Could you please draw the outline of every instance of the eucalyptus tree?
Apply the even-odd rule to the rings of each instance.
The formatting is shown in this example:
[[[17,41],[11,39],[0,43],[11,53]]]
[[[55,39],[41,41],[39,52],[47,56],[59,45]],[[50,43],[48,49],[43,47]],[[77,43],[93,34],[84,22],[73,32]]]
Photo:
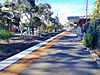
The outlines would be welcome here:
[[[44,5],[45,10],[44,8],[44,12],[46,23],[47,31],[48,33],[51,29],[52,25],[52,21],[50,21],[51,17],[52,13],[53,14],[51,10],[51,5],[50,5],[46,3]]]
[[[95,0],[94,7],[92,15],[92,20],[95,20],[96,18],[100,18],[100,0]]]
[[[26,0],[21,1],[23,0],[18,0],[17,3],[18,6],[16,6],[20,9],[18,10],[21,11],[27,12],[31,15],[30,24],[32,31],[33,35],[34,33],[34,27],[41,26],[43,29],[44,24],[45,26],[44,21],[46,23],[46,27],[48,27],[49,29],[50,24],[49,26],[50,22],[50,18],[52,14],[51,10],[51,6],[50,5],[46,3],[44,4],[40,3],[37,5],[35,4],[35,0],[27,0],[27,3]],[[37,26],[33,24],[35,24],[34,18],[35,16],[40,18],[41,19],[41,23],[40,21],[41,25],[37,24]],[[39,21],[38,20],[38,22],[39,22]],[[42,27],[42,25],[43,25],[43,26]]]
[[[10,0],[4,0],[3,6],[4,5],[6,7],[10,7]]]
[[[39,3],[38,6],[39,10],[38,11],[38,16],[42,19],[42,23],[43,21],[46,25],[45,30],[46,28],[46,32],[49,32],[50,30],[50,26],[51,24],[50,19],[52,14],[51,9],[51,8],[50,4],[44,3],[45,4]]]
[[[28,31],[30,31],[30,22],[31,22],[31,17],[30,17],[30,9],[31,9],[31,5],[29,4],[29,2],[26,1],[26,0],[17,0],[15,5],[16,5],[15,10],[16,13],[19,14],[19,17],[22,20],[20,21],[20,26],[19,26],[20,27],[21,35],[25,27],[27,26]],[[30,33],[30,32],[27,32]],[[23,22],[23,21],[25,21]],[[29,0],[28,1],[29,1]],[[31,1],[31,0],[30,0]],[[26,21],[25,20],[26,20]]]
[[[5,29],[6,27],[3,22],[3,16],[2,7],[3,7],[1,3],[0,6],[0,29]]]
[[[30,25],[32,33],[33,35],[34,33],[34,24],[33,20],[34,22],[33,16],[34,18],[35,14],[38,10],[38,8],[35,3],[35,0],[27,0],[26,5],[28,5],[28,9],[25,10],[30,14],[31,19],[30,20]]]
[[[50,17],[50,21],[52,25],[50,27],[50,31],[55,32],[56,30],[56,23],[55,18]]]
[[[0,4],[0,40],[7,40],[5,41],[9,42],[9,38],[13,35],[7,30],[10,30],[12,24],[11,23],[11,18],[12,14],[9,12],[10,4],[9,0],[5,0],[4,4],[2,4],[4,5]],[[4,10],[4,8],[5,8],[5,9]]]
[[[3,7],[1,8],[2,20],[2,21],[9,31],[10,31],[12,25],[11,20],[12,15],[10,11],[10,1],[8,0],[4,0]]]
[[[51,6],[50,5],[46,3],[44,4],[40,3],[37,5],[35,5],[35,1],[33,0],[28,0],[28,3],[30,6],[29,10],[30,8],[29,12],[31,16],[32,17],[33,17],[31,20],[31,24],[30,22],[32,30],[32,31],[34,35],[34,25],[35,27],[37,26],[33,24],[36,24],[34,20],[36,20],[34,18],[35,16],[41,19],[42,20],[37,22],[39,23],[40,21],[41,25],[37,24],[38,27],[40,27],[42,28],[40,29],[45,28],[45,27],[42,27],[45,25],[44,22],[46,23],[46,27],[48,27],[49,28],[48,26],[51,26],[49,25],[50,23],[50,18],[52,14],[51,10]],[[47,31],[48,31],[48,30],[47,29]]]
[[[94,21],[95,29],[100,29],[100,0],[95,0],[93,11],[91,17],[91,22],[93,23]]]

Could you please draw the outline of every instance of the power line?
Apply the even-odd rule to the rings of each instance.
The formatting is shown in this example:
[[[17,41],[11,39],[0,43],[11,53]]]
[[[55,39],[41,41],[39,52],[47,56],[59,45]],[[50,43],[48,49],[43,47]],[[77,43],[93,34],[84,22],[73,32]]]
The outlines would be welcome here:
[[[85,8],[86,2],[84,0],[83,6],[81,10],[81,13],[82,17],[84,13],[85,15],[84,11],[85,13]]]

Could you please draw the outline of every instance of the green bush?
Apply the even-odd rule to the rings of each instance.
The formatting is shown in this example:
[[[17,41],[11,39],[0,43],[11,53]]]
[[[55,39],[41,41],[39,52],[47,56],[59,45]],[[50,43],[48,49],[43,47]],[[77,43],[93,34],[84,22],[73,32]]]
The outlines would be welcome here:
[[[93,46],[93,41],[92,30],[93,32],[92,27],[89,27],[85,35],[83,44],[85,47],[92,48]]]
[[[12,35],[12,33],[7,30],[3,29],[0,29],[0,39],[3,40],[9,40],[9,39]]]
[[[88,33],[85,35],[84,42],[84,46],[87,47],[92,48],[93,47],[92,42],[93,37],[92,37],[90,33]]]

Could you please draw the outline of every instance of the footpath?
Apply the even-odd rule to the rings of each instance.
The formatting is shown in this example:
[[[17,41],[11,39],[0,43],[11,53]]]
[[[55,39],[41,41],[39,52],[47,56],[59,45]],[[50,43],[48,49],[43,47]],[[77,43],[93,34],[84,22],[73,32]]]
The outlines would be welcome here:
[[[35,51],[34,51],[20,60],[16,63],[7,68],[0,72],[0,75],[100,75],[100,70],[96,62],[91,55],[90,52],[83,47],[81,42],[77,40],[76,35],[71,33],[67,33],[63,35],[62,35],[42,47],[41,47]]]

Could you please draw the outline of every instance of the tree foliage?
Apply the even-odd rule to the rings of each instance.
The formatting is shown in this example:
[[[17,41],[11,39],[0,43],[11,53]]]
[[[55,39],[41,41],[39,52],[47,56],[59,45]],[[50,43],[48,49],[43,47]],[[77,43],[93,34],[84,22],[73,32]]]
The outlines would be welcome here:
[[[100,0],[95,0],[93,12],[91,16],[92,18],[91,17],[92,23],[96,18],[100,18]]]
[[[38,29],[40,26],[40,29],[44,28],[43,30],[44,32],[49,31],[47,32],[53,31],[55,30],[56,32],[58,28],[59,29],[63,27],[62,26],[56,18],[53,18],[51,17],[53,13],[52,13],[51,9],[51,5],[47,3],[40,3],[36,5],[35,2],[37,0],[15,0],[17,1],[12,0],[13,1],[15,2],[11,2],[11,0],[9,0],[5,0],[4,2],[4,6],[5,4],[9,10],[6,11],[5,9],[4,11],[0,11],[0,18],[1,16],[6,18],[3,19],[7,18],[6,19],[8,18],[6,17],[10,18],[11,21],[8,22],[4,20],[5,21],[4,24],[9,27],[11,26],[14,25],[18,27],[20,24],[21,29],[20,27],[20,30],[22,34],[22,30],[24,33],[24,30],[23,30],[25,27],[27,24],[28,30],[30,28],[29,32],[30,31],[31,31],[33,35],[34,33],[34,28]],[[23,12],[25,14],[29,14],[30,16],[30,17],[29,19],[27,15],[25,15],[28,19],[29,20],[28,24],[25,20],[26,23],[21,24],[23,22],[18,22],[21,21],[22,16]],[[6,14],[4,13],[8,13]],[[2,6],[1,7],[2,9]],[[2,12],[2,15],[1,13]],[[10,14],[12,15],[9,15]],[[12,22],[12,25],[11,24]]]

